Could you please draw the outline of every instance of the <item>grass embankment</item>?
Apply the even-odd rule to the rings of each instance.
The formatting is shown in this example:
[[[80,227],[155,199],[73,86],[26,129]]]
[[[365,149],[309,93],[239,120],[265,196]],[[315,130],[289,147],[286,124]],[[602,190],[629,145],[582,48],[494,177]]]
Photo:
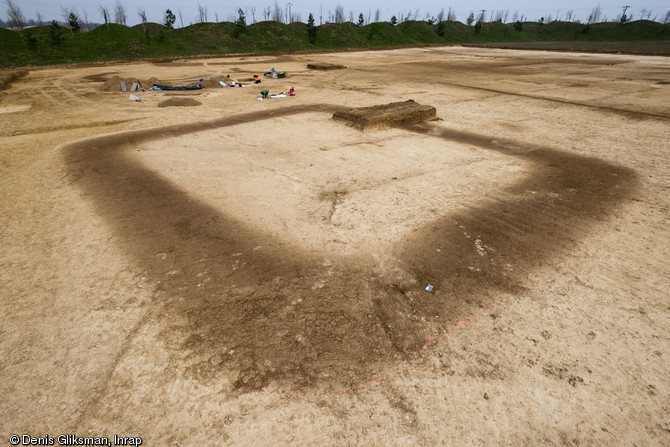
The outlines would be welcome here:
[[[164,58],[237,53],[259,53],[336,50],[355,48],[382,48],[417,45],[509,43],[532,42],[593,42],[670,41],[670,26],[649,21],[637,21],[623,24],[605,23],[587,25],[565,22],[554,22],[543,25],[536,22],[525,22],[521,31],[515,31],[513,24],[484,23],[480,31],[459,22],[444,22],[441,28],[422,21],[409,21],[393,26],[388,23],[374,23],[361,27],[348,23],[319,25],[315,44],[308,41],[307,24],[295,23],[289,25],[266,21],[247,26],[241,35],[235,37],[235,25],[229,22],[197,24],[178,29],[168,29],[158,24],[139,25],[128,27],[114,24],[102,25],[90,31],[71,35],[68,29],[62,28],[63,41],[59,46],[53,43],[50,26],[35,27],[18,32],[0,28],[0,66],[6,67],[152,58]],[[28,40],[29,32],[34,38],[32,49]],[[438,35],[438,29],[444,32]]]

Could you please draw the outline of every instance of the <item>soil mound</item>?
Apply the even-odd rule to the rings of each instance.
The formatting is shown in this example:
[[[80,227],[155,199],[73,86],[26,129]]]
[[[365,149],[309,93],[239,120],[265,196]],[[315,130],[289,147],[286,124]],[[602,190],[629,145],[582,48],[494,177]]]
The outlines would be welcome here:
[[[436,111],[435,107],[419,104],[412,100],[407,101],[391,103],[385,105],[357,108],[352,108],[344,111],[336,112],[333,116],[334,120],[341,121],[351,126],[363,131],[387,128],[402,125],[413,124],[434,119],[436,116]]]
[[[225,76],[221,75],[217,75],[215,76],[211,76],[202,78],[198,83],[202,84],[205,88],[221,88],[220,81],[223,81],[227,83],[230,82],[225,80]]]
[[[122,78],[118,76],[114,76],[104,81],[102,89],[107,92],[123,92],[121,82],[125,82],[126,89],[129,93],[134,82],[138,82],[142,88],[147,89],[151,88],[154,83],[163,83],[157,78],[153,77],[148,79],[126,78]]]
[[[175,97],[162,101],[158,104],[158,107],[183,107],[196,106],[200,106],[202,103],[192,98]]]
[[[311,63],[307,65],[308,70],[309,69],[318,70],[333,70],[346,69],[347,67],[343,65],[338,64],[324,63]]]
[[[27,75],[29,71],[25,70],[6,70],[0,71],[0,90],[8,89],[11,83]]]

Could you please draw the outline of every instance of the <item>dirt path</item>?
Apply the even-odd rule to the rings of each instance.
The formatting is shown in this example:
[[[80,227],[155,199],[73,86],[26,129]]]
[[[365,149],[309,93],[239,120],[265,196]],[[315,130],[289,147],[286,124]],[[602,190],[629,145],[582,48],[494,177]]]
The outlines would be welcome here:
[[[0,435],[140,436],[148,445],[539,445],[667,445],[670,441],[670,401],[669,198],[670,82],[667,59],[658,57],[551,53],[455,47],[257,59],[247,57],[160,64],[145,63],[33,71],[0,94],[0,216],[2,304],[0,390],[6,401],[0,420]],[[290,73],[288,79],[264,80],[262,87],[276,93],[296,87],[296,97],[256,101],[260,88],[213,88],[192,92],[138,92],[145,103],[129,102],[127,93],[104,91],[110,77],[177,81],[217,74],[244,79],[272,68]],[[334,111],[351,106],[369,106],[408,99],[436,107],[438,120],[404,128],[362,133],[330,119]],[[202,106],[158,107],[166,98],[195,98]],[[311,62],[342,64],[345,70],[313,71],[305,68]]]

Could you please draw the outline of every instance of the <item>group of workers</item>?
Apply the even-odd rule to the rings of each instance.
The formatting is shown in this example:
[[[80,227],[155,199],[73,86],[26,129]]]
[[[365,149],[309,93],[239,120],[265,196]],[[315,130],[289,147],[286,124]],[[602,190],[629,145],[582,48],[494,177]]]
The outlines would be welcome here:
[[[292,86],[289,91],[271,95],[272,97],[276,97],[295,96],[295,90]],[[261,80],[259,75],[255,74],[253,77],[253,84],[260,84]],[[235,87],[244,87],[244,84],[232,80],[230,86]],[[220,83],[222,87],[228,87],[228,85],[222,81]],[[226,77],[230,78],[230,74]],[[266,93],[267,96],[267,90]]]

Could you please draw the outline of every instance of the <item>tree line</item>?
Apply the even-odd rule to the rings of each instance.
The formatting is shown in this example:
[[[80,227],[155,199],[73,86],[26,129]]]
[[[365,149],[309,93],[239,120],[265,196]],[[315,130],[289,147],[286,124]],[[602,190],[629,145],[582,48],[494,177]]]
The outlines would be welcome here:
[[[536,21],[541,24],[557,21],[589,24],[611,21],[623,23],[637,19],[655,21],[666,24],[670,22],[670,9],[661,15],[648,8],[643,8],[636,14],[629,10],[629,6],[622,7],[622,13],[608,18],[598,3],[583,20],[579,19],[573,9],[532,19],[516,10],[510,14],[509,10],[471,10],[464,23],[476,29],[487,22],[513,23],[517,29],[525,21]],[[128,10],[121,0],[116,0],[113,6],[98,5],[97,10],[101,23],[89,21],[89,16],[86,10],[79,11],[76,7],[61,7],[61,21],[57,20],[46,21],[38,10],[34,18],[26,19],[16,0],[5,0],[7,21],[0,19],[0,26],[18,30],[33,26],[42,26],[49,23],[67,27],[72,34],[112,23],[127,26],[129,14]],[[274,5],[257,9],[255,5],[244,9],[237,7],[237,14],[226,17],[224,21],[235,23],[241,29],[247,26],[247,19],[252,24],[262,21],[274,21],[288,24],[302,21],[301,13],[293,10],[292,3],[282,4],[275,0]],[[359,26],[382,22],[380,9],[359,12],[357,17],[352,9],[347,14],[341,4],[337,4],[334,9],[324,11],[320,6],[318,17],[310,12],[307,22],[308,27],[316,26],[316,16],[320,25],[331,23],[348,23]],[[408,21],[423,20],[431,24],[456,21],[456,12],[450,6],[447,11],[443,8],[435,15],[428,13],[422,15],[419,9],[401,11],[387,21],[393,25]],[[175,14],[171,9],[166,9],[159,22],[171,29],[177,25],[177,18],[180,28],[185,26],[184,13],[178,7]],[[186,19],[186,26],[197,23],[221,22],[217,11],[212,18],[207,8],[197,2],[197,15],[191,20]],[[148,20],[146,9],[140,6],[137,11],[137,15],[146,32]]]

